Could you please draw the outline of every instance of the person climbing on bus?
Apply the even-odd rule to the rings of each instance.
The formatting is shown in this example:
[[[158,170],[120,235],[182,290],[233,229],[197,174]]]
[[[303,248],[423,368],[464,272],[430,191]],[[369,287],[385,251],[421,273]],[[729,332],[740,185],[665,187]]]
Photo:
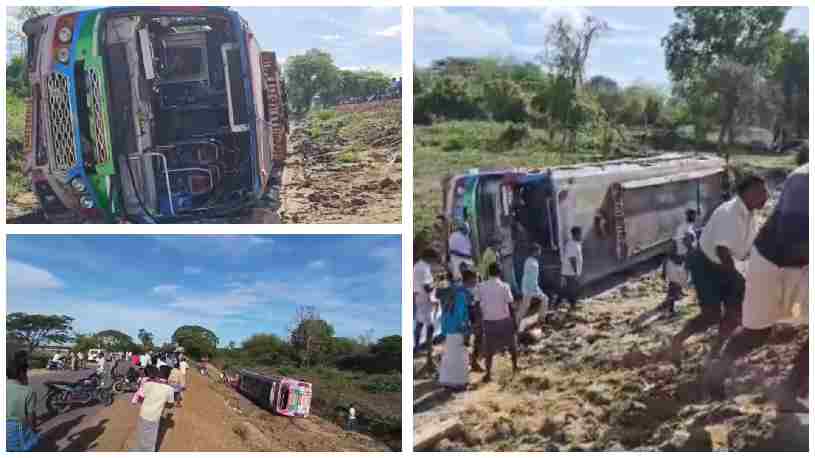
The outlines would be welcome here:
[[[20,452],[31,451],[39,442],[40,438],[36,430],[37,421],[36,410],[37,399],[36,394],[28,384],[28,371],[29,367],[28,354],[25,350],[12,351],[7,349],[7,380],[6,393],[7,415],[7,440],[6,451],[11,452]]]
[[[778,202],[772,214],[757,236],[751,252],[746,278],[745,296],[742,311],[741,327],[727,341],[718,362],[708,369],[704,379],[707,392],[720,400],[725,397],[724,385],[737,359],[765,345],[769,338],[774,324],[784,322],[795,322],[808,325],[808,283],[809,225],[808,187],[809,175],[808,164],[803,164],[787,178]],[[770,396],[778,405],[780,410],[805,413],[809,408],[796,399],[808,389],[808,375],[809,347],[807,339],[794,360],[793,368],[783,383]]]
[[[548,306],[548,297],[541,291],[539,283],[540,270],[539,265],[539,260],[542,254],[542,249],[541,245],[537,243],[532,243],[530,256],[525,260],[522,281],[522,299],[521,306],[516,313],[517,324],[518,328],[528,312],[533,306],[539,304],[540,308],[538,314],[539,320],[542,311],[544,315]]]
[[[755,212],[764,207],[768,197],[765,181],[756,175],[746,175],[737,185],[736,196],[719,206],[713,213],[703,230],[698,249],[688,259],[700,307],[700,314],[688,322],[680,332],[673,337],[669,351],[670,357],[676,367],[681,367],[683,342],[692,335],[703,332],[714,325],[719,324],[718,334],[708,358],[717,356],[723,343],[741,322],[741,310],[745,288],[745,280],[740,270],[748,256],[755,236]]]
[[[490,382],[493,358],[496,353],[500,353],[508,348],[511,354],[513,374],[518,372],[517,329],[515,313],[513,307],[513,298],[510,286],[501,279],[499,266],[494,263],[489,266],[489,276],[488,280],[479,284],[475,291],[475,301],[479,303],[482,315],[482,323],[484,336],[483,347],[485,355],[486,374],[482,381],[486,383]]]
[[[576,307],[579,295],[580,277],[583,271],[582,230],[579,226],[574,226],[570,232],[571,237],[566,243],[561,254],[561,262],[562,260],[561,273],[562,278],[560,291],[552,307],[557,309],[564,298],[568,301],[572,310]]]
[[[454,232],[450,236],[448,241],[449,267],[453,275],[453,281],[457,282],[461,282],[461,265],[465,264],[469,266],[474,266],[472,249],[472,245],[468,233],[468,226],[459,222]]]
[[[694,227],[696,219],[696,210],[689,208],[686,212],[686,221],[678,226],[673,237],[671,250],[664,263],[664,277],[668,284],[667,296],[663,304],[663,308],[669,317],[675,316],[677,312],[675,306],[676,302],[680,300],[683,294],[683,290],[687,287],[689,279],[689,272],[687,268],[687,256],[696,248],[696,235]]]

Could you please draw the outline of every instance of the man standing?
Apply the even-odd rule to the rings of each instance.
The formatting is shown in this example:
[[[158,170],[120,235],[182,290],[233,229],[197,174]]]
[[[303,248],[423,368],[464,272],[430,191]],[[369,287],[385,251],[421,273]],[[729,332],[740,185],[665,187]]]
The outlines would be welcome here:
[[[517,330],[513,306],[513,297],[509,285],[502,281],[500,277],[500,271],[497,264],[493,263],[489,268],[489,279],[478,285],[475,294],[475,301],[479,303],[483,318],[482,322],[484,337],[483,348],[486,360],[486,372],[483,382],[487,383],[491,381],[491,374],[493,355],[509,348],[511,355],[513,373],[517,372],[517,345],[516,334]]]
[[[428,365],[432,365],[433,338],[434,330],[433,322],[434,304],[432,299],[433,285],[432,265],[438,262],[438,255],[434,249],[427,249],[423,251],[419,260],[414,266],[414,286],[413,290],[416,325],[414,332],[414,348],[418,350],[420,342],[422,330],[426,327],[426,340]]]
[[[449,264],[449,268],[453,276],[453,281],[457,283],[461,283],[461,265],[474,266],[471,241],[468,236],[468,227],[460,222],[455,231],[450,236],[448,242]]]
[[[523,296],[520,309],[516,313],[517,326],[519,330],[521,322],[526,316],[534,301],[540,303],[540,310],[538,314],[540,318],[540,311],[545,312],[548,305],[548,298],[541,290],[539,284],[539,278],[540,272],[538,260],[542,253],[542,247],[538,244],[533,242],[531,255],[525,260],[522,281],[522,292]]]
[[[711,356],[717,355],[724,341],[740,323],[741,308],[744,297],[745,279],[737,268],[736,262],[746,260],[755,236],[754,212],[764,206],[769,196],[763,179],[754,175],[748,175],[741,180],[736,189],[737,195],[730,200],[720,205],[713,213],[703,231],[700,242],[700,248],[693,253],[689,261],[701,311],[699,315],[688,322],[685,326],[673,339],[671,345],[671,359],[677,367],[681,367],[682,343],[691,336],[704,331],[715,324],[719,324],[718,336],[712,348]]]
[[[565,297],[573,310],[576,306],[579,293],[579,281],[583,268],[582,237],[582,229],[576,225],[570,230],[571,238],[565,245],[561,257],[562,264],[561,269],[562,280],[561,287],[561,291],[555,300],[553,308],[557,308]]]
[[[477,282],[475,273],[466,269],[462,274],[463,284],[454,286],[453,299],[443,305],[442,324],[442,332],[445,337],[443,354],[439,372],[439,384],[451,390],[465,390],[469,380],[468,361],[465,342],[470,331],[469,309],[474,300],[471,291],[475,286]]]
[[[808,164],[804,164],[793,172],[787,179],[776,208],[757,236],[751,254],[747,272],[745,295],[742,311],[742,327],[732,335],[725,345],[719,362],[708,371],[705,378],[708,391],[715,397],[724,398],[724,382],[728,377],[736,359],[765,344],[775,323],[787,321],[796,321],[808,324],[808,182],[809,178]],[[808,339],[796,357],[792,371],[773,397],[778,403],[781,410],[807,412],[807,407],[797,401],[797,393],[808,386]]]
[[[348,410],[347,429],[349,431],[355,431],[356,427],[356,410],[353,405],[351,405]]]
[[[13,349],[7,349],[7,377],[6,390],[7,420],[6,427],[7,433],[6,450],[10,452],[17,452],[30,451],[36,446],[40,439],[36,431],[37,422],[36,411],[37,398],[35,393],[28,383],[28,353],[23,350],[13,351]]]
[[[687,267],[687,258],[689,253],[695,248],[696,242],[696,236],[694,226],[696,218],[696,211],[689,208],[686,212],[686,221],[679,226],[676,231],[673,240],[673,245],[670,253],[665,262],[665,278],[668,283],[668,289],[667,296],[663,304],[664,308],[670,317],[676,315],[675,304],[681,297],[683,289],[687,286],[689,279],[689,275]]]
[[[86,368],[85,359],[85,355],[83,352],[79,352],[78,355],[78,357],[80,369],[84,369]]]

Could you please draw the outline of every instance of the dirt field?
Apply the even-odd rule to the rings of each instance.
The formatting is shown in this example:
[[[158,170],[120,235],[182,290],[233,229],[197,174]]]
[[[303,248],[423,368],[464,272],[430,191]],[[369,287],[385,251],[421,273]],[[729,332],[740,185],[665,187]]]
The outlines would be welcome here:
[[[230,389],[216,384],[193,372],[185,396],[183,407],[166,410],[159,437],[159,451],[370,451],[389,451],[387,447],[364,435],[344,431],[339,426],[315,416],[302,419],[292,419],[273,415],[260,409]],[[54,451],[62,450],[85,451],[127,451],[135,444],[138,415],[138,407],[131,405],[128,396],[120,395],[112,405],[91,416],[81,416],[67,424],[55,428],[49,441],[69,442],[67,446],[48,448]]]
[[[780,415],[773,403],[767,400],[766,391],[781,381],[791,367],[791,361],[808,334],[806,327],[780,327],[774,332],[771,345],[740,360],[727,387],[728,401],[710,403],[698,391],[705,356],[714,335],[712,331],[687,341],[683,371],[678,371],[662,354],[669,340],[698,309],[693,292],[680,303],[681,316],[667,320],[651,313],[664,297],[664,282],[653,272],[628,282],[616,289],[583,301],[574,316],[558,315],[554,322],[525,333],[520,373],[512,378],[508,355],[497,358],[492,383],[482,384],[483,374],[470,373],[471,391],[453,395],[438,389],[420,357],[414,360],[414,404],[416,437],[426,435],[459,417],[463,429],[431,446],[439,450],[521,451],[596,450],[799,450],[808,435],[798,422],[807,417]],[[434,349],[438,359],[441,346]]]

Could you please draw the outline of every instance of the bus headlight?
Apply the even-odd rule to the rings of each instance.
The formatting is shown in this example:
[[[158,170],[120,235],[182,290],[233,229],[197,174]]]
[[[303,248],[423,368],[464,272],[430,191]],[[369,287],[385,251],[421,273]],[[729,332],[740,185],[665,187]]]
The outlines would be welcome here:
[[[58,37],[59,41],[66,44],[70,42],[72,37],[72,30],[68,27],[62,27],[58,32]]]
[[[94,202],[92,198],[86,195],[83,195],[80,199],[80,203],[83,208],[89,209],[94,207]]]
[[[69,52],[68,48],[63,47],[58,49],[57,54],[57,58],[61,63],[66,64],[69,62],[70,54],[70,50]]]

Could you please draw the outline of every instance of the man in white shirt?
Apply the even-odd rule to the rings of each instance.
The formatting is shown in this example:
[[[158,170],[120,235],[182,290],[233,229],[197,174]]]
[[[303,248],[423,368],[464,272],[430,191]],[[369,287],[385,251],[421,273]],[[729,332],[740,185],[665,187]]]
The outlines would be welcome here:
[[[461,283],[461,265],[465,264],[469,266],[474,266],[471,241],[468,235],[468,231],[467,226],[463,224],[459,224],[456,230],[450,236],[448,241],[449,267],[453,277],[453,282]]]
[[[670,254],[665,260],[664,271],[665,279],[668,283],[667,297],[663,303],[663,307],[670,317],[676,314],[675,304],[681,298],[683,289],[687,286],[689,279],[689,275],[687,267],[687,256],[696,247],[696,236],[694,225],[696,218],[696,212],[693,208],[686,211],[686,221],[679,225],[676,230],[674,236]]]
[[[130,451],[146,451],[155,452],[157,448],[158,433],[160,428],[160,423],[165,406],[174,402],[175,389],[168,384],[156,382],[151,380],[143,384],[143,399],[139,415],[139,421],[137,427],[137,435],[136,446]],[[166,367],[161,372],[159,377],[166,379],[169,378],[170,368]]]
[[[433,283],[432,265],[438,262],[438,255],[436,251],[432,249],[424,249],[418,262],[414,265],[413,278],[414,316],[416,322],[414,333],[414,351],[419,348],[420,341],[423,328],[426,328],[426,339],[428,364],[432,364],[433,336],[435,330],[433,324],[433,316],[435,304],[432,299]]]
[[[571,308],[575,308],[576,306],[579,293],[579,280],[583,270],[582,235],[582,229],[576,225],[570,230],[571,239],[567,241],[561,254],[561,273],[562,277],[561,290],[558,294],[553,306],[554,308],[558,307],[564,298],[569,301]]]
[[[741,320],[741,310],[745,289],[745,280],[738,266],[747,259],[756,234],[754,213],[765,205],[768,195],[764,180],[756,175],[746,175],[737,186],[737,195],[717,208],[713,213],[703,230],[699,246],[688,261],[693,278],[701,311],[699,315],[688,322],[682,330],[673,338],[671,346],[671,359],[677,367],[681,366],[683,342],[692,335],[703,332],[714,325],[719,324],[718,336],[711,350],[711,357],[716,357],[722,344],[739,325]]]
[[[526,316],[531,307],[533,302],[539,302],[541,311],[545,311],[548,305],[548,298],[541,290],[539,284],[539,278],[540,272],[538,260],[542,254],[542,247],[535,242],[532,246],[530,256],[525,260],[522,281],[522,298],[521,307],[516,312],[516,319],[519,330],[521,322]],[[538,316],[540,317],[540,311]]]
[[[486,383],[491,381],[492,360],[494,355],[503,351],[508,348],[511,354],[513,373],[517,372],[517,343],[516,336],[517,330],[515,316],[513,308],[513,297],[509,285],[501,280],[498,265],[494,263],[488,267],[489,279],[476,287],[474,299],[480,305],[484,338],[483,347],[486,363],[486,374],[482,381]]]

